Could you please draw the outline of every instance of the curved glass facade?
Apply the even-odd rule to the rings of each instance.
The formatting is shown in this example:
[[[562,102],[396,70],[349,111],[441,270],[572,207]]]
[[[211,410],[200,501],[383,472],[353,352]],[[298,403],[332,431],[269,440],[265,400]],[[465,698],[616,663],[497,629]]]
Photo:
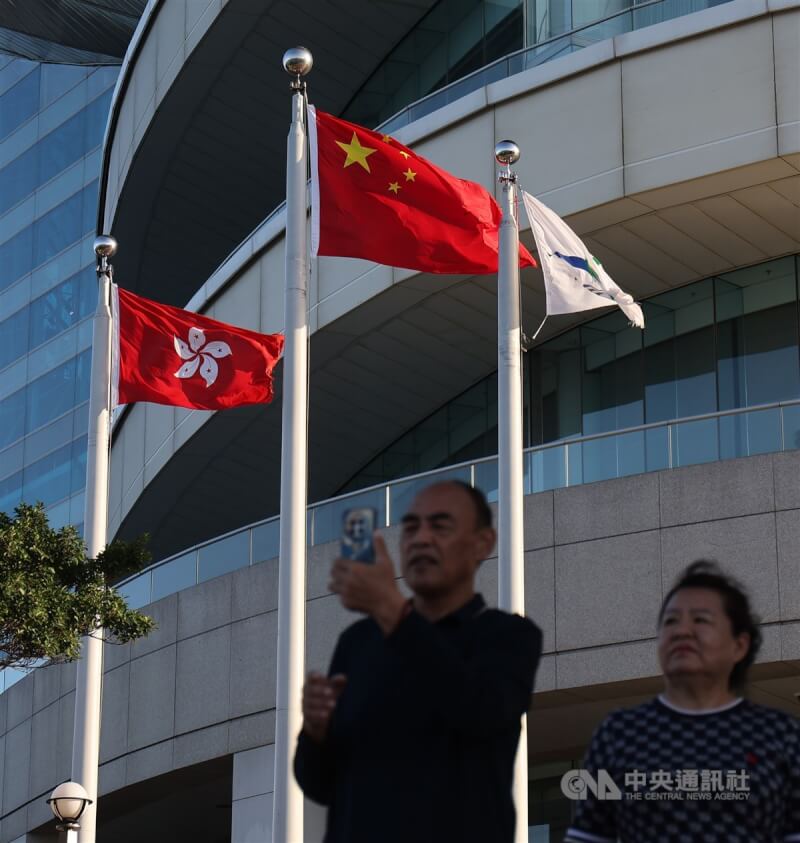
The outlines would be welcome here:
[[[11,511],[21,501],[44,501],[53,526],[82,522],[92,315],[97,301],[93,248],[102,139],[118,69],[64,66],[0,57],[0,511]]]
[[[383,125],[393,131],[485,85],[622,33],[627,32],[724,3],[730,0],[439,0],[385,58],[342,112],[345,118],[367,126]],[[448,86],[447,90],[429,100],[423,99]],[[413,102],[404,114],[398,114]]]
[[[631,328],[618,309],[543,343],[524,356],[526,446],[530,446],[800,398],[800,355],[798,313],[798,258],[787,257],[703,280],[644,301],[646,330]],[[492,375],[452,400],[396,441],[342,488],[343,492],[497,453],[496,375]],[[679,427],[669,447],[677,451],[671,464],[679,465],[759,452],[759,441],[770,452],[779,433],[773,416],[746,415],[703,420]],[[665,453],[662,429],[632,433],[629,440],[601,438],[581,445],[581,482],[661,468]]]

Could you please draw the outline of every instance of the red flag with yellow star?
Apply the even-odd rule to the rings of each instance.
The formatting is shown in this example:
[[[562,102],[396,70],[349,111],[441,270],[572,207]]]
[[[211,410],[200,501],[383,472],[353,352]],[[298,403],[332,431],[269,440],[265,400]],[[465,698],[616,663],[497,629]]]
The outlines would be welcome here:
[[[456,178],[389,137],[308,107],[312,174],[312,254],[360,258],[387,265],[441,274],[488,274],[498,272],[498,234],[502,211],[486,189],[473,182]],[[526,248],[520,244],[520,266],[537,266]]]

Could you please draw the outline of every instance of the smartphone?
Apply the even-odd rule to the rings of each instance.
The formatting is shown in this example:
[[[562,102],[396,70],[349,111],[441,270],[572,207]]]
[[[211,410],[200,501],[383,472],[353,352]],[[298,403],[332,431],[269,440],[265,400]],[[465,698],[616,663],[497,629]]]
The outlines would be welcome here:
[[[377,512],[375,508],[369,507],[347,509],[343,516],[340,554],[342,558],[367,563],[374,563],[375,559],[373,539],[373,533],[376,526]]]

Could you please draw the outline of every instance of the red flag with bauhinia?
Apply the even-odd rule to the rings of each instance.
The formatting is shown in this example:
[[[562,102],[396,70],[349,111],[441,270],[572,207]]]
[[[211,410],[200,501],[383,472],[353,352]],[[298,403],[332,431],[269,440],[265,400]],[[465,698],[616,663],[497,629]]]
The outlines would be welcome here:
[[[199,409],[218,410],[248,404],[271,402],[273,396],[272,371],[283,351],[284,339],[282,334],[266,335],[226,324],[204,316],[144,298],[112,285],[112,311],[113,325],[112,406],[142,401]]]
[[[486,274],[498,272],[498,235],[502,212],[488,190],[473,182],[456,178],[390,137],[329,115],[309,106],[312,201],[312,254],[361,258],[388,265],[435,273],[466,274]],[[537,266],[526,248],[520,244],[520,266]]]

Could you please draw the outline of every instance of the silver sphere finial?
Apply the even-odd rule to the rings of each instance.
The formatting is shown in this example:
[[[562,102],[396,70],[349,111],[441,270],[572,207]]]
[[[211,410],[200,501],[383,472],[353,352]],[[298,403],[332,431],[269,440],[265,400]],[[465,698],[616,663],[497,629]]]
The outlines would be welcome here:
[[[99,235],[94,241],[94,251],[98,258],[108,258],[113,256],[117,250],[117,241],[112,237],[108,235]]]
[[[495,147],[495,156],[498,163],[505,166],[509,166],[517,162],[520,157],[520,150],[516,143],[510,140],[500,140]]]
[[[309,49],[301,46],[288,49],[284,54],[283,59],[283,66],[286,72],[294,76],[304,76],[312,69],[313,63],[313,57]]]

